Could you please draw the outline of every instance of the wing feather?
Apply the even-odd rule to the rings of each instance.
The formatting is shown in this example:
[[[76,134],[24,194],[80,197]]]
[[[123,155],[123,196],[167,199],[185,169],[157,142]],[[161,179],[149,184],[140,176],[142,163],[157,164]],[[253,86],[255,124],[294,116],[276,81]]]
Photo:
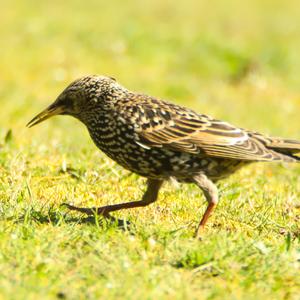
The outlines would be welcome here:
[[[259,139],[255,138],[247,131],[222,121],[213,119],[208,116],[196,113],[188,109],[161,101],[155,108],[148,104],[141,105],[141,113],[146,120],[146,123],[151,125],[144,128],[140,127],[136,129],[140,143],[149,147],[163,147],[172,150],[197,154],[204,154],[209,156],[230,158],[242,160],[254,160],[267,161],[279,159],[271,149],[266,148],[263,142]]]

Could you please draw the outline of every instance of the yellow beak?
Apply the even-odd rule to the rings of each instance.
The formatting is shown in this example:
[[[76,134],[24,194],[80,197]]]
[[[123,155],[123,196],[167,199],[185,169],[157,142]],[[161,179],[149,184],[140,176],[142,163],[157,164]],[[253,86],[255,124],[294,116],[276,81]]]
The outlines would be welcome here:
[[[31,120],[26,126],[29,127],[29,128],[42,122],[53,116],[58,115],[64,112],[65,110],[64,106],[58,105],[55,103],[54,103],[40,113]]]

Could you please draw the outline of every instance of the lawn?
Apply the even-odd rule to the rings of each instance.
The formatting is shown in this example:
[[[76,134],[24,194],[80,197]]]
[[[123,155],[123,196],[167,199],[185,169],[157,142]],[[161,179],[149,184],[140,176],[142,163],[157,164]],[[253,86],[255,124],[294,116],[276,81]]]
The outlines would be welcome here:
[[[136,1],[82,1],[78,0],[56,1],[13,0],[1,2],[0,19],[0,107],[0,299],[256,299],[299,299],[300,291],[300,165],[253,163],[219,184],[221,202],[211,218],[201,241],[193,239],[193,231],[206,207],[204,198],[197,186],[166,183],[159,196],[159,201],[148,207],[117,212],[113,215],[131,223],[121,228],[115,223],[94,217],[88,219],[77,213],[71,213],[59,205],[66,202],[82,206],[92,206],[140,199],[143,192],[145,179],[129,173],[110,160],[93,145],[85,128],[77,120],[67,117],[56,117],[32,129],[24,127],[29,120],[54,100],[70,81],[85,74],[106,74],[114,77],[126,87],[178,103],[237,125],[272,135],[300,139],[300,18],[299,1],[260,0],[234,1]]]

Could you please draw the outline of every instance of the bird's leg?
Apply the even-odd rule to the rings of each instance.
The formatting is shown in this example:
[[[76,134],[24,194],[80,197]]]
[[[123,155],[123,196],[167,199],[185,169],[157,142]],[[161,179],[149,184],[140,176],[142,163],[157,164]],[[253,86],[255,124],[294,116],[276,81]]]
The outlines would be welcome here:
[[[104,206],[100,207],[88,208],[84,208],[73,206],[69,204],[64,203],[63,205],[67,207],[68,209],[77,211],[90,215],[96,214],[98,215],[102,215],[105,217],[110,217],[108,213],[122,209],[126,209],[138,207],[146,206],[156,201],[157,199],[159,190],[163,182],[162,180],[150,179],[148,179],[147,184],[147,189],[142,198],[142,200],[138,201],[134,201],[130,202]]]
[[[202,232],[209,217],[212,213],[218,202],[218,191],[216,185],[209,179],[208,179],[206,175],[202,174],[195,176],[194,179],[195,183],[201,188],[205,196],[208,203],[207,209],[206,210],[197,228],[195,233],[195,237],[200,237],[201,232]]]

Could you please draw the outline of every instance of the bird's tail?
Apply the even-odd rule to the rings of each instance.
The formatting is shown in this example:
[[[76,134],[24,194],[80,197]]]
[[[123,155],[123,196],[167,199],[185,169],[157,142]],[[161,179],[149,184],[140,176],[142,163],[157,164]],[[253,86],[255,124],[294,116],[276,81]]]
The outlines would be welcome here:
[[[262,134],[255,132],[251,132],[250,135],[255,138],[257,139],[265,145],[265,147],[269,149],[278,154],[278,160],[280,160],[288,162],[293,162],[300,161],[300,141],[289,139],[280,138],[274,137],[267,137],[262,135]]]

